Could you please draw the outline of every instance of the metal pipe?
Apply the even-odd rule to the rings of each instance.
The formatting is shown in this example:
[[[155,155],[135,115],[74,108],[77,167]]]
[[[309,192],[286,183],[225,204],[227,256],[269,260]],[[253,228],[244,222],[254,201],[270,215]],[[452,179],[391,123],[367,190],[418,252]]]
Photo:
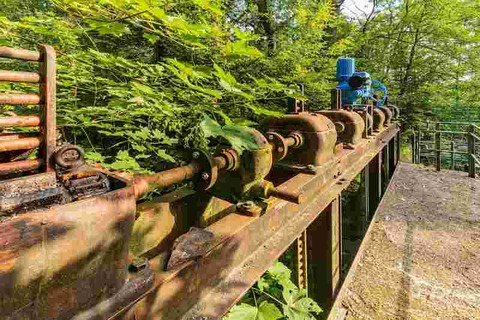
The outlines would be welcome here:
[[[12,48],[3,46],[0,46],[0,57],[15,59],[30,61],[39,61],[40,59],[40,53],[38,52],[29,50]]]
[[[138,175],[134,177],[134,183],[135,195],[137,199],[149,191],[153,190],[155,188],[165,188],[192,178],[201,171],[201,166],[196,163],[191,163],[188,165],[175,168],[151,175]]]
[[[4,104],[17,105],[15,104],[24,105],[36,105],[40,104],[41,100],[40,96],[36,94],[0,94],[0,104]]]
[[[0,176],[9,174],[14,173],[24,172],[39,169],[42,165],[42,161],[39,159],[35,159],[33,160],[27,160],[17,161],[5,163],[0,163]]]
[[[37,83],[41,82],[40,81],[40,76],[38,73],[32,72],[10,71],[11,70],[0,70],[0,81],[22,82]]]
[[[12,117],[0,118],[0,128],[17,127],[35,127],[40,125],[40,117],[38,116],[14,116]]]
[[[23,138],[15,140],[5,141],[0,141],[0,152],[14,151],[19,150],[26,150],[35,148],[39,146],[42,140],[38,137],[33,137],[31,138]]]
[[[193,162],[187,165],[175,168],[150,175],[136,175],[134,178],[134,183],[135,195],[137,199],[146,193],[156,188],[166,188],[178,183],[194,178],[196,174],[200,173],[204,169],[199,163]],[[227,159],[222,156],[217,156],[212,159],[213,164],[217,167],[219,171],[226,168],[228,165]]]
[[[6,141],[17,140],[23,138],[34,137],[38,135],[38,133],[27,133],[13,132],[9,132],[7,133],[0,133],[0,141]]]

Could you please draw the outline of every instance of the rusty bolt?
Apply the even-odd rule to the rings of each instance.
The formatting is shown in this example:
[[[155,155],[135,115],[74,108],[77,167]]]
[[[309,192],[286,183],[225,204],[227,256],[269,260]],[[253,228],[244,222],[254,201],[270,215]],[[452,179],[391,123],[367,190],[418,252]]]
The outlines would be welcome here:
[[[270,141],[274,139],[274,136],[272,135],[268,135],[268,140],[270,140]]]
[[[194,159],[198,159],[200,157],[200,153],[198,151],[194,151],[196,152],[193,152],[192,156]]]
[[[278,147],[277,151],[278,149],[278,152],[283,152],[284,150],[284,148],[282,147]]]
[[[307,169],[310,170],[314,170],[315,168],[315,166],[311,164],[309,164],[308,166],[307,164]]]
[[[201,175],[201,178],[204,180],[208,180],[210,176],[209,175],[207,172],[203,172]]]

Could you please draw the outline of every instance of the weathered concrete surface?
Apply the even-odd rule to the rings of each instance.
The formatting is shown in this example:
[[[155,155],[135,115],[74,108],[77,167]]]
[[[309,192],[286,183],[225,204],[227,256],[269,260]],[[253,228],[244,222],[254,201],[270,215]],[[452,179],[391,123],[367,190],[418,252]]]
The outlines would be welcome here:
[[[410,164],[401,164],[382,206],[378,212],[364,246],[364,250],[352,275],[352,281],[342,290],[335,319],[343,318],[342,313],[348,319],[480,319],[480,180],[466,177],[465,173],[445,171],[439,173]]]

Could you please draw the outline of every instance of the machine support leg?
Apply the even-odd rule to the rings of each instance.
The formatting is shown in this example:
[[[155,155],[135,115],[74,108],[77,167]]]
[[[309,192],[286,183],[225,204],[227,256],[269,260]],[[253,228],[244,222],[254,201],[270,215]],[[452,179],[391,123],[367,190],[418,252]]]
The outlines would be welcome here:
[[[371,186],[370,181],[370,164],[367,164],[364,169],[363,172],[364,189],[365,205],[365,211],[364,213],[365,215],[363,219],[364,224],[363,229],[363,233],[365,233],[368,227],[369,219],[370,215],[372,211],[371,207],[370,190]]]
[[[383,195],[386,189],[388,183],[390,170],[389,169],[389,144],[387,143],[384,147],[381,153],[382,164],[381,165],[381,174],[382,178],[381,189],[381,195]]]
[[[389,172],[388,179],[389,181],[392,176],[395,168],[396,161],[395,163],[396,153],[396,144],[397,136],[395,136],[389,143],[389,152],[388,157],[389,157],[388,161],[389,165]]]
[[[309,276],[309,294],[314,300],[318,302],[323,309],[327,310],[332,306],[340,285],[341,277],[341,208],[340,197],[337,197],[320,215],[307,229],[308,246]]]
[[[381,198],[381,153],[379,153],[371,160],[368,166],[369,170],[369,220],[372,217]]]

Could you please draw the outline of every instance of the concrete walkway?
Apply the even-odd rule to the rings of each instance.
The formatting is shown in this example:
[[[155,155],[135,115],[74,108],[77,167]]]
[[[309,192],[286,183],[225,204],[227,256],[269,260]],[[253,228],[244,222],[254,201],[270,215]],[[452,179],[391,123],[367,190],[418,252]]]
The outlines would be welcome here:
[[[412,164],[399,164],[395,177],[362,245],[360,254],[357,258],[335,305],[329,319],[480,319],[480,179],[468,178],[466,173],[443,171],[439,173]]]

